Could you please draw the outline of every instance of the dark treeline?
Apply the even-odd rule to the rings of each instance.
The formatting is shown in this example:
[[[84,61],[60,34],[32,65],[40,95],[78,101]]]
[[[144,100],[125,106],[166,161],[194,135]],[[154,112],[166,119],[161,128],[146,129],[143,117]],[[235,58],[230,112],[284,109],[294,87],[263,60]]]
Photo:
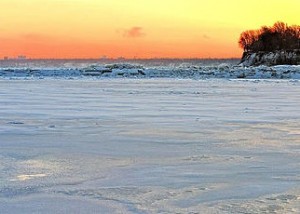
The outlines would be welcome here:
[[[271,51],[282,50],[287,50],[300,49],[300,26],[298,25],[289,26],[282,22],[277,22],[271,27],[263,26],[257,30],[249,30],[242,33],[239,40],[239,46],[244,49],[245,52]]]

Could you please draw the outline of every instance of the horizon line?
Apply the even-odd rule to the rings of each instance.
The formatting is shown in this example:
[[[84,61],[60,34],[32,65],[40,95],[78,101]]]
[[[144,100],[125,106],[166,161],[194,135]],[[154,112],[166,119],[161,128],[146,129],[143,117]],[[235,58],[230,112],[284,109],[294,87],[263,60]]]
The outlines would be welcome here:
[[[98,60],[102,61],[109,60],[107,61],[114,60],[120,60],[118,61],[126,60],[231,60],[240,59],[240,57],[223,57],[225,58],[217,57],[202,57],[204,58],[199,57],[195,57],[191,58],[185,57],[181,58],[177,57],[171,58],[173,57],[163,57],[143,58],[127,58],[123,57],[115,58],[21,58],[15,57],[17,58],[10,58],[4,59],[6,58],[1,58],[0,61],[21,61],[40,60]]]

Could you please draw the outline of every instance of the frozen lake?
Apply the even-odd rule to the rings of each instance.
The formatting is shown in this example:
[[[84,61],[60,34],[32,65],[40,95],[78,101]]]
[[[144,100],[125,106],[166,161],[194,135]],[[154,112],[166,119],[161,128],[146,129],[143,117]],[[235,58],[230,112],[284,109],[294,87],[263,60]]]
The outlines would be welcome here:
[[[0,213],[253,213],[300,213],[300,82],[291,80],[240,80],[212,79],[208,80],[148,79],[80,79],[69,80],[51,79],[12,80],[0,79]]]

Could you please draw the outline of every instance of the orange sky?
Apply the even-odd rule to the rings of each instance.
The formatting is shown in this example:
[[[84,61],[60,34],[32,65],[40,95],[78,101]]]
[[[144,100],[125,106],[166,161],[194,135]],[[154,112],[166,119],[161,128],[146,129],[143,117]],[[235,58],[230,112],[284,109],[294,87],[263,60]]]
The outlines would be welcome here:
[[[104,55],[108,57],[145,58],[161,57],[174,58],[217,58],[240,57],[242,50],[238,48],[237,41],[241,32],[247,29],[256,29],[263,25],[271,25],[277,21],[283,21],[289,24],[300,24],[300,0],[253,0],[249,1],[227,0],[0,0],[0,57],[9,56],[25,55],[30,58],[98,58]]]

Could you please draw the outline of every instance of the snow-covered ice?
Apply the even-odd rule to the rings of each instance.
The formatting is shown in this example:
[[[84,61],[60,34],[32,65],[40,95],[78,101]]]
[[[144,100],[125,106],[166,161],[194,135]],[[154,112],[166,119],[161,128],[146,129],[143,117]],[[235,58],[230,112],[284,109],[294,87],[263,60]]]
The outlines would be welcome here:
[[[296,80],[235,80],[219,79],[201,80],[166,78],[141,79],[123,78],[106,78],[102,79],[84,78],[69,80],[64,78],[54,79],[25,78],[8,80],[4,76],[0,82],[0,213],[300,213],[300,114],[299,110],[300,98],[300,82]]]
[[[129,63],[124,63],[102,64],[104,63],[89,64],[83,65],[62,63],[55,66],[42,67],[35,64],[15,65],[0,67],[0,77],[5,78],[85,78],[89,77],[100,78],[138,78],[142,79],[149,78],[169,78],[192,79],[210,79],[214,78],[223,79],[300,79],[300,65],[285,65],[269,67],[268,66],[248,67],[239,66],[228,63],[202,65],[197,64],[185,63],[173,65],[163,65],[159,66],[152,64],[148,65]]]

